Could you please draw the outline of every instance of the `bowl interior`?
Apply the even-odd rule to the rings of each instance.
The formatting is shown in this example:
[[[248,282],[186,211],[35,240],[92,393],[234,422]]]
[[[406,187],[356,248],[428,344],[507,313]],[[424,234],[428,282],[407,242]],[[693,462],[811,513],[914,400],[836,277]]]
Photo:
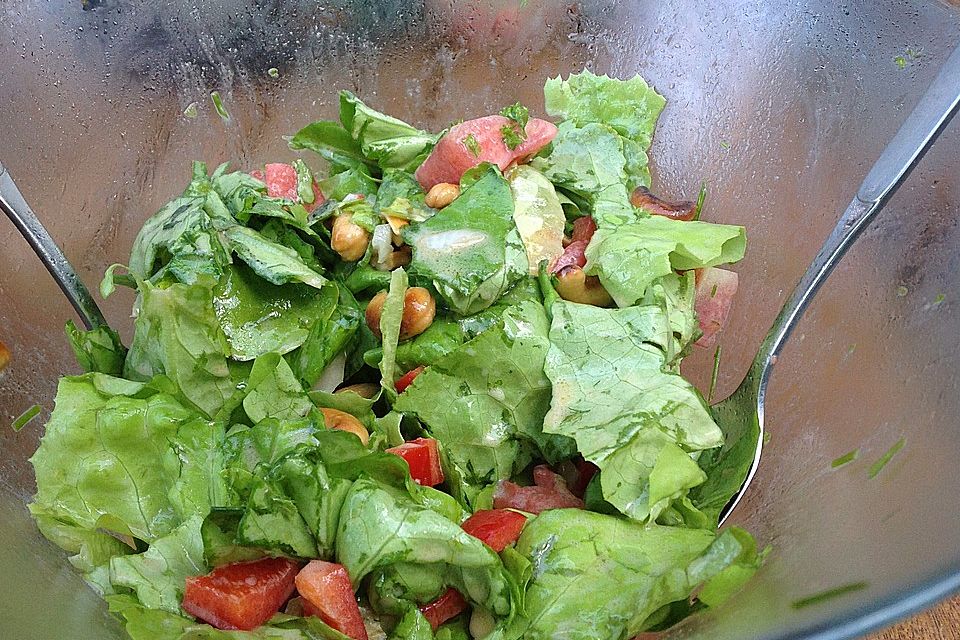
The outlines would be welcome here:
[[[656,191],[671,197],[694,197],[704,180],[709,188],[704,218],[748,227],[749,256],[738,268],[742,290],[723,344],[718,397],[736,388],[770,322],[868,169],[960,36],[960,12],[951,4],[888,1],[859,6],[820,1],[796,4],[662,0],[658,2],[467,1],[283,2],[169,0],[134,4],[108,0],[62,3],[27,0],[0,5],[0,158],[89,286],[94,287],[108,264],[126,261],[133,237],[146,217],[183,188],[193,159],[245,167],[294,157],[283,138],[310,120],[336,116],[336,90],[350,89],[380,109],[433,130],[519,100],[541,112],[543,79],[587,68],[623,77],[639,72],[668,98],[651,153]],[[953,125],[825,286],[778,361],[768,397],[769,443],[751,493],[731,519],[773,547],[768,563],[740,597],[670,633],[671,638],[846,638],[942,595],[960,582],[960,465],[960,293],[960,126]],[[58,375],[77,370],[61,329],[72,312],[10,224],[0,220],[0,337],[13,351],[13,362],[0,380],[0,566],[23,579],[0,586],[10,606],[0,621],[2,637],[68,638],[79,628],[103,628],[98,637],[123,636],[56,549],[39,539],[23,507],[34,489],[28,459],[42,431],[42,419],[16,434],[5,425],[35,402],[49,415]],[[119,293],[103,304],[105,313],[129,339],[131,296]],[[695,353],[686,363],[687,373],[705,389],[713,359],[713,351]],[[882,470],[875,463],[901,439],[905,445]],[[221,94],[229,119],[216,114],[211,92]],[[831,462],[853,450],[857,459],[836,469]],[[47,602],[43,617],[34,614],[37,601]],[[839,588],[833,598],[810,598]]]

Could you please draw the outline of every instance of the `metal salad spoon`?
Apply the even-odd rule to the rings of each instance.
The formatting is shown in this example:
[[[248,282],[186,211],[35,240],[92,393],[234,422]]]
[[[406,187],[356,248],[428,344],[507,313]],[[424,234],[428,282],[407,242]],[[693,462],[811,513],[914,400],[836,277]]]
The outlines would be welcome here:
[[[744,379],[730,397],[712,407],[715,418],[726,435],[724,447],[699,458],[701,463],[710,478],[697,489],[696,502],[709,513],[717,513],[721,524],[743,497],[759,466],[764,436],[764,403],[768,383],[779,352],[820,287],[855,241],[874,219],[960,108],[960,45],[949,57],[930,86],[870,170],[853,199],[780,311],[762,343]]]
[[[744,379],[732,395],[712,408],[716,419],[726,435],[726,443],[718,450],[704,453],[699,460],[710,478],[696,489],[695,500],[702,510],[718,515],[721,524],[743,497],[759,466],[763,443],[764,403],[767,386],[777,355],[821,285],[860,235],[869,225],[960,108],[960,50],[959,46],[949,57],[937,76],[869,172],[854,198],[776,317]],[[62,252],[26,202],[10,175],[0,163],[0,207],[37,254],[88,329],[106,324],[100,309]]]

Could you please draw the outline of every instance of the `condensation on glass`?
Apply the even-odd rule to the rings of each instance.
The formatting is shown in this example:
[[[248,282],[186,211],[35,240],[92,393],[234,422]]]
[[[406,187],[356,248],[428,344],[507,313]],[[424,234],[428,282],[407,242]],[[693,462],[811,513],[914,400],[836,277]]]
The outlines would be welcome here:
[[[556,0],[350,1],[165,0],[154,2],[21,0],[0,4],[0,157],[89,286],[95,286],[107,264],[126,261],[128,249],[143,220],[184,186],[193,159],[245,167],[293,157],[283,138],[308,121],[336,114],[336,90],[350,89],[379,108],[433,130],[520,100],[541,111],[543,79],[585,68],[620,76],[641,73],[668,98],[652,152],[656,190],[670,197],[694,197],[703,181],[709,186],[705,218],[747,226],[751,242],[720,368],[720,395],[735,388],[772,318],[869,167],[960,35],[960,14],[955,4],[932,2],[561,2]],[[831,279],[781,355],[769,393],[767,420],[771,439],[751,494],[732,519],[773,547],[768,564],[738,599],[670,633],[675,638],[798,638],[830,628],[849,633],[862,616],[937,584],[935,579],[960,571],[960,377],[960,128],[955,123]],[[23,506],[33,489],[28,460],[42,431],[39,419],[17,434],[6,425],[35,402],[50,410],[58,375],[76,370],[61,329],[71,313],[55,286],[6,221],[0,221],[0,338],[14,353],[0,386],[0,566],[19,580],[4,582],[0,637],[70,639],[79,627],[121,637],[99,601],[74,575],[62,555],[36,535]],[[122,291],[103,304],[106,315],[129,336],[131,295]],[[792,607],[798,599],[855,582],[867,587],[805,608]],[[704,387],[714,358],[711,351],[689,357],[688,372]],[[874,479],[869,466],[902,437],[906,446]],[[857,460],[834,470],[831,461],[857,448]],[[221,96],[226,118],[211,102],[214,90]]]

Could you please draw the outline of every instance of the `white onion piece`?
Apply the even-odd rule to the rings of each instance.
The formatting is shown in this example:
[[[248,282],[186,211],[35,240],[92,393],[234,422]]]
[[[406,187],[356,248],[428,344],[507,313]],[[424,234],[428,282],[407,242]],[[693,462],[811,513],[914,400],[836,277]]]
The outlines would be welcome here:
[[[375,227],[373,232],[371,244],[373,250],[372,261],[375,267],[382,267],[393,250],[392,241],[392,230],[389,224],[380,224]]]

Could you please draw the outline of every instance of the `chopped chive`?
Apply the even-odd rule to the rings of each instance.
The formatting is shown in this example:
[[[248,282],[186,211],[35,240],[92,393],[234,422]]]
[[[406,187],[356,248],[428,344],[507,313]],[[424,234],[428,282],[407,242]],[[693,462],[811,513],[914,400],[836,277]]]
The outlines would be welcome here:
[[[188,118],[197,118],[199,110],[199,106],[197,102],[191,102],[184,110],[183,115]]]
[[[701,187],[696,203],[693,220],[696,221],[700,220],[702,208],[706,197],[707,191],[707,187],[706,182],[702,182]]]
[[[880,472],[905,445],[905,438],[902,437],[875,462],[869,467],[868,475],[871,479],[877,476]]]
[[[946,297],[944,293],[939,293],[936,297],[933,302],[933,306],[937,306],[944,302],[946,298]]]
[[[215,108],[220,117],[228,122],[231,118],[223,103],[222,99],[218,91],[213,91],[211,94],[211,98]]]
[[[718,289],[718,284],[714,284],[711,290],[711,295],[710,293],[711,298],[715,297],[717,293]]]
[[[720,142],[720,147],[725,150],[730,149],[731,145],[729,141],[724,140]]]
[[[720,364],[720,360],[722,352],[722,346],[718,345],[715,351],[712,373],[708,393],[708,404],[712,401],[718,378]]]
[[[18,432],[36,417],[40,413],[42,409],[40,405],[33,405],[17,418],[13,422],[11,426],[15,432]]]
[[[280,74],[278,69],[274,67],[270,67],[267,72],[268,74],[271,78],[278,78]]]
[[[826,601],[846,594],[867,588],[868,582],[856,582],[830,589],[795,601],[791,604],[794,609],[800,609]]]
[[[896,292],[897,297],[905,297],[909,292],[908,288],[903,285],[901,285],[897,287]]]
[[[831,468],[838,468],[847,464],[855,460],[859,457],[859,449],[855,449],[835,459],[831,463]]]

